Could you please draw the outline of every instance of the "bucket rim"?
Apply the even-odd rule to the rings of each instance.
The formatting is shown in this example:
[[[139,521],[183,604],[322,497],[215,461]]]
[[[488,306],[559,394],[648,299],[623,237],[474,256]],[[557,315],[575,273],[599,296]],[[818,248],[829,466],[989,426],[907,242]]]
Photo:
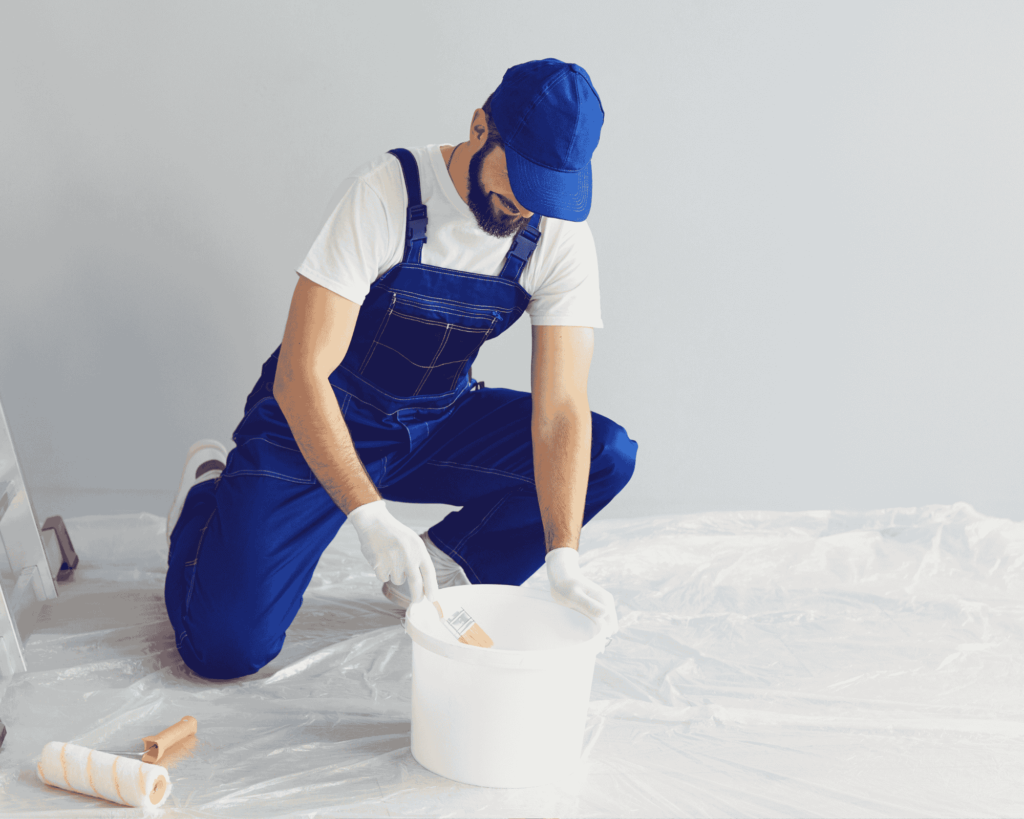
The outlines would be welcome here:
[[[451,643],[440,640],[426,633],[412,622],[409,613],[414,607],[432,608],[431,604],[424,599],[417,603],[411,604],[402,622],[406,632],[415,643],[435,654],[457,661],[479,665],[504,668],[544,669],[582,660],[603,652],[611,636],[606,628],[591,620],[599,628],[592,637],[573,645],[551,649],[540,649],[524,650],[484,648],[459,642]],[[509,594],[524,595],[558,605],[546,591],[499,584],[472,584],[490,586]]]

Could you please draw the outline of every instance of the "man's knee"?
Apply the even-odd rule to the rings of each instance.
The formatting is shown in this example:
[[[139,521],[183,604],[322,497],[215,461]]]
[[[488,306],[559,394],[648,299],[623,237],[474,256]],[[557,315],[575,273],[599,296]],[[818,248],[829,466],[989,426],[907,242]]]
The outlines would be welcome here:
[[[624,428],[607,418],[596,413],[592,413],[592,456],[591,483],[598,481],[609,486],[615,492],[619,492],[628,482],[634,473],[638,444],[629,437]]]
[[[255,673],[271,662],[280,652],[284,640],[264,640],[250,628],[233,628],[229,625],[219,624],[202,633],[187,633],[178,642],[178,649],[187,666],[201,677],[221,680],[234,679]]]

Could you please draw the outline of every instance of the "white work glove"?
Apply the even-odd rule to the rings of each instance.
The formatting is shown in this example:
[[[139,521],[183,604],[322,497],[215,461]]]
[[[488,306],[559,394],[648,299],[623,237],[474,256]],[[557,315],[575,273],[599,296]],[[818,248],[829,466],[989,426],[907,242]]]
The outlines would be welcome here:
[[[583,576],[579,564],[579,554],[576,549],[569,547],[559,547],[548,552],[545,559],[552,597],[556,602],[581,612],[605,627],[609,636],[618,630],[618,626],[614,600],[611,594],[597,584]]]
[[[410,528],[397,520],[387,509],[383,499],[362,505],[351,511],[348,516],[358,534],[362,552],[381,581],[390,580],[393,585],[400,585],[408,580],[411,600],[415,603],[421,600],[424,594],[432,603],[436,597],[438,589],[435,568],[422,538]]]

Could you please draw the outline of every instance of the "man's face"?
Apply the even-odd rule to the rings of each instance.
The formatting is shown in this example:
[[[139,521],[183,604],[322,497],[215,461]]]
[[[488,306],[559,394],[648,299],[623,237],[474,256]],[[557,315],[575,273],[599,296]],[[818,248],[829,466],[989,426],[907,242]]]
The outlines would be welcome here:
[[[468,204],[481,229],[490,235],[501,238],[512,236],[526,225],[532,213],[524,209],[514,197],[508,177],[504,149],[496,143],[487,144],[470,159],[469,176]]]

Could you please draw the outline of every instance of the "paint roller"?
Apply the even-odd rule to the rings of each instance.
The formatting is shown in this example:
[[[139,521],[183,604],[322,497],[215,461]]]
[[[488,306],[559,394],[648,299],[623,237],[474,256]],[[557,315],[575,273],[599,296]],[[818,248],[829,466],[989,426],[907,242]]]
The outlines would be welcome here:
[[[133,807],[154,808],[161,806],[170,794],[171,786],[169,774],[166,768],[157,764],[173,746],[197,732],[197,720],[188,716],[158,734],[143,738],[143,751],[126,751],[116,752],[91,749],[69,743],[51,742],[45,746],[37,766],[37,775],[45,784]]]

